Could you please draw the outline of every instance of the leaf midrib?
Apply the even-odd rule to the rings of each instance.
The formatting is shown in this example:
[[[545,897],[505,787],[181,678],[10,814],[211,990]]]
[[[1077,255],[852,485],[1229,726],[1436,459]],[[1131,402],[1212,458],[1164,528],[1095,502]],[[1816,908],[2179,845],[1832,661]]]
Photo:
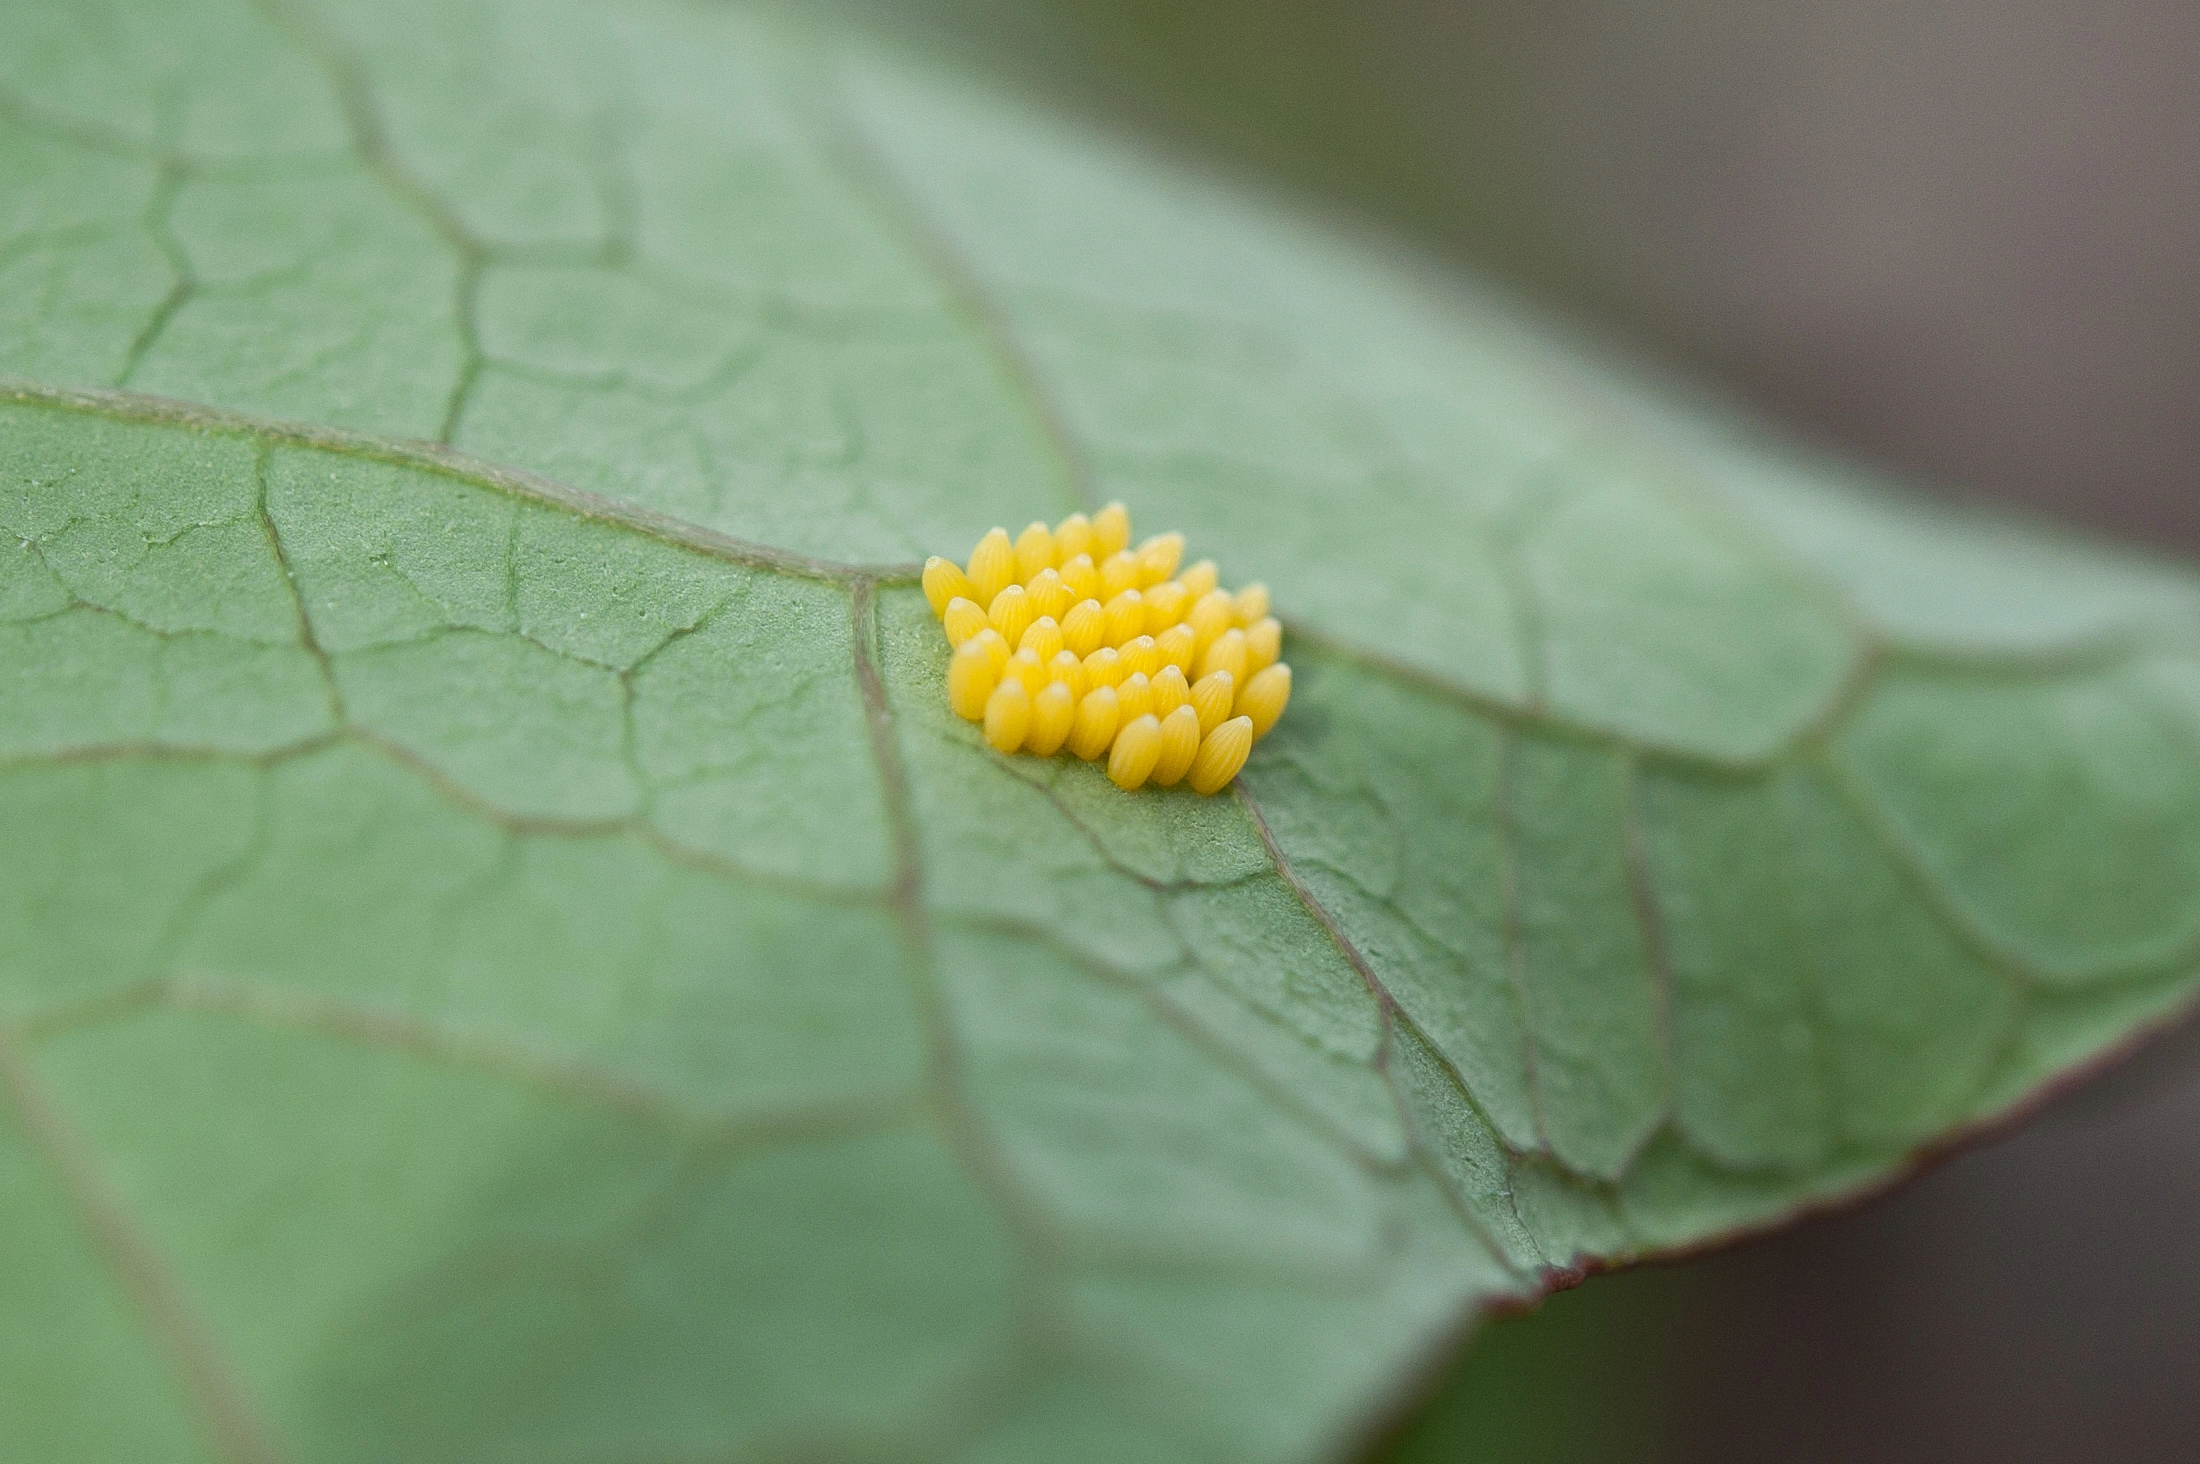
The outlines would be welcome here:
[[[164,397],[104,388],[60,387],[0,376],[0,403],[42,406],[142,424],[175,426],[207,434],[328,452],[354,459],[416,470],[447,481],[517,497],[740,566],[840,585],[912,583],[921,575],[921,564],[846,562],[814,557],[729,535],[622,500],[595,494],[523,469],[491,461],[441,443],[251,415]]]

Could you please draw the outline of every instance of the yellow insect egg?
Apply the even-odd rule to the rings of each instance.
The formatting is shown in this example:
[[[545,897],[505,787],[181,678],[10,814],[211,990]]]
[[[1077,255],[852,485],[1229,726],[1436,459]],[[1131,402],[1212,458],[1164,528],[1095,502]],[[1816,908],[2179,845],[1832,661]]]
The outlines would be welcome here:
[[[1103,581],[1091,557],[1085,554],[1079,554],[1064,561],[1057,572],[1063,583],[1070,591],[1075,602],[1087,599],[1102,600]]]
[[[1035,695],[1050,681],[1051,675],[1044,661],[1033,650],[1023,649],[1011,656],[1004,670],[1003,680],[1013,679],[1020,682],[1028,694]]]
[[[1162,663],[1188,673],[1197,661],[1199,648],[1196,635],[1189,625],[1179,623],[1169,628],[1155,638],[1157,653]]]
[[[1154,585],[1171,578],[1177,570],[1185,545],[1184,535],[1173,531],[1153,536],[1140,545],[1137,554],[1140,587]]]
[[[1089,656],[1104,643],[1107,624],[1105,611],[1097,600],[1088,598],[1074,605],[1060,621],[1065,646],[1082,657]]]
[[[1178,708],[1187,704],[1190,697],[1190,688],[1180,668],[1174,665],[1166,665],[1149,678],[1153,692],[1155,713],[1166,721],[1167,717]]]
[[[1185,623],[1194,631],[1198,650],[1203,653],[1212,642],[1235,625],[1236,610],[1233,598],[1225,591],[1211,590],[1199,598],[1188,613]]]
[[[1119,721],[1119,703],[1114,687],[1103,685],[1089,691],[1080,702],[1067,744],[1073,754],[1086,761],[1095,760],[1108,750],[1116,735]]]
[[[1244,632],[1233,628],[1215,640],[1206,650],[1202,657],[1199,668],[1202,677],[1218,670],[1229,671],[1235,683],[1242,684],[1246,676],[1247,648]]]
[[[971,640],[957,650],[950,660],[948,672],[950,708],[960,717],[973,722],[983,720],[988,700],[999,682],[1001,673],[991,660],[986,645]]]
[[[1022,635],[1035,617],[1029,595],[1021,585],[1012,584],[1003,588],[990,603],[988,617],[991,624],[1012,647],[1020,644]]]
[[[1111,600],[1125,591],[1139,587],[1138,563],[1135,555],[1127,551],[1119,551],[1100,562],[1101,598],[1105,601]]]
[[[1024,749],[1037,756],[1051,756],[1059,750],[1068,737],[1076,718],[1077,704],[1071,687],[1056,680],[1047,686],[1032,700],[1029,726],[1024,738]]]
[[[1076,598],[1054,568],[1049,567],[1040,571],[1025,588],[1038,615],[1051,617],[1059,621],[1076,602]]]
[[[1160,718],[1161,748],[1149,778],[1158,786],[1173,786],[1182,780],[1194,762],[1202,742],[1202,736],[1196,712],[1188,705],[1181,705]]]
[[[1121,719],[1126,725],[1155,710],[1153,694],[1149,678],[1143,672],[1134,672],[1124,678],[1117,688],[1118,701]]]
[[[1095,559],[1100,559],[1125,549],[1129,542],[1131,529],[1129,513],[1120,501],[1109,504],[1092,517]]]
[[[1130,515],[1118,502],[1089,517],[1073,512],[1053,527],[1035,521],[1013,539],[998,527],[978,541],[965,567],[937,556],[927,559],[921,577],[925,596],[953,648],[946,674],[949,707],[958,717],[980,724],[986,743],[999,753],[1048,757],[1062,751],[1104,766],[1119,788],[1188,786],[1204,796],[1223,791],[1243,767],[1256,740],[1274,727],[1291,698],[1291,670],[1282,660],[1282,626],[1270,612],[1268,591],[1256,582],[1234,593],[1220,588],[1218,566],[1209,558],[1184,566],[1185,537],[1173,532],[1152,535],[1132,549]]]
[[[1248,670],[1256,673],[1279,660],[1281,648],[1281,623],[1273,615],[1264,617],[1245,630],[1248,655]]]
[[[943,614],[943,626],[950,645],[958,648],[972,637],[987,628],[990,623],[985,611],[970,599],[959,596],[949,602]]]
[[[1054,682],[1065,684],[1071,692],[1073,701],[1080,699],[1087,688],[1082,662],[1072,651],[1065,649],[1052,656],[1047,664],[1050,677]]]
[[[1061,521],[1054,531],[1054,536],[1057,565],[1064,565],[1078,556],[1090,556],[1094,545],[1094,532],[1091,522],[1083,512],[1074,512]]]
[[[1278,662],[1252,676],[1238,696],[1236,711],[1249,720],[1255,737],[1264,736],[1280,717],[1288,702],[1291,689],[1291,672],[1288,664]]]
[[[978,604],[990,606],[994,597],[1016,579],[1016,563],[1014,550],[1004,529],[996,527],[988,532],[977,544],[968,563],[967,577],[977,593],[972,597]]]
[[[1135,790],[1146,782],[1155,767],[1162,749],[1162,737],[1159,720],[1149,713],[1125,722],[1117,734],[1109,755],[1107,774],[1115,784],[1126,791]]]
[[[985,740],[998,751],[1005,754],[1017,751],[1024,743],[1032,718],[1032,699],[1023,683],[1011,677],[1002,681],[993,691],[985,706],[983,718]]]
[[[1198,716],[1203,734],[1210,732],[1233,714],[1235,699],[1235,681],[1228,671],[1217,671],[1201,678],[1190,690],[1190,702]]]
[[[953,600],[959,598],[976,601],[976,590],[964,571],[952,561],[939,556],[926,559],[922,579],[923,590],[935,616],[943,616]]]
[[[1148,633],[1157,636],[1180,622],[1192,602],[1182,583],[1172,580],[1164,580],[1141,591],[1146,612],[1145,628]]]
[[[1027,526],[1017,537],[1014,545],[1018,580],[1027,584],[1043,569],[1053,567],[1056,561],[1053,534],[1046,524],[1035,521]]]
[[[1241,769],[1249,754],[1253,740],[1252,725],[1246,717],[1236,717],[1223,722],[1207,734],[1201,743],[1188,776],[1189,784],[1195,792],[1207,797],[1220,792]]]
[[[1142,597],[1136,589],[1125,589],[1105,603],[1106,619],[1105,643],[1117,647],[1143,633],[1144,610]]]
[[[1116,687],[1128,672],[1121,664],[1119,652],[1113,648],[1103,646],[1084,659],[1083,667],[1088,691],[1096,687]]]
[[[1042,662],[1050,662],[1056,653],[1065,648],[1064,637],[1057,623],[1051,616],[1041,615],[1025,629],[1019,641],[1018,650],[1033,650]]]
[[[1012,653],[1007,641],[989,625],[972,638],[972,642],[981,646],[987,655],[997,677],[1002,674]]]

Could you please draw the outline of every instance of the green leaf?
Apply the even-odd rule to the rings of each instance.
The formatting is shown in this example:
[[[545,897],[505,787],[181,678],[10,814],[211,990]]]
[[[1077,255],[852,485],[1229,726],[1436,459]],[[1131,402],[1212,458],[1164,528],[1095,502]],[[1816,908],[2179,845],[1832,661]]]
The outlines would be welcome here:
[[[811,21],[681,6],[451,3],[260,11],[221,0],[87,0],[0,13],[0,590],[0,1434],[37,1460],[1276,1459],[1320,1458],[1362,1436],[1481,1307],[1533,1297],[1558,1274],[1708,1242],[1877,1184],[2182,1004],[2200,940],[2200,595],[2186,573],[1902,501],[1654,382],[1468,281]],[[1114,497],[1277,593],[1300,692],[1229,798],[1121,794],[1087,765],[996,757],[943,706],[944,650],[909,565],[980,533]]]

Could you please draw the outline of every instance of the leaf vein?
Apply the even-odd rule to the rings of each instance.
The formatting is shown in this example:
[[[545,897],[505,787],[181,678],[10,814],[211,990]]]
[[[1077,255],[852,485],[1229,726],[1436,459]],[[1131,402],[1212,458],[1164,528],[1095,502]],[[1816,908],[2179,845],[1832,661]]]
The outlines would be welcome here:
[[[216,1453],[229,1464],[281,1464],[283,1457],[232,1369],[198,1316],[182,1284],[167,1261],[133,1221],[80,1134],[36,1082],[11,1030],[0,1026],[0,1094],[15,1113],[24,1134],[45,1159],[86,1236],[111,1271],[178,1376]]]
[[[395,1009],[193,973],[158,977],[68,1007],[31,1015],[18,1025],[26,1040],[39,1042],[104,1025],[153,1007],[233,1018],[271,1029],[337,1040],[584,1101],[662,1127],[695,1132],[711,1141],[735,1147],[757,1147],[909,1124],[913,1110],[905,1093],[814,1100],[753,1111],[715,1110],[678,1099],[612,1069]]]
[[[583,519],[599,521],[736,565],[844,585],[860,580],[881,584],[915,581],[922,567],[914,564],[864,564],[823,559],[725,535],[625,501],[605,497],[435,443],[312,424],[251,416],[172,399],[106,389],[56,387],[0,376],[0,401],[241,437],[411,469],[454,482],[554,508]]]
[[[1356,972],[1376,1002],[1382,1020],[1382,1038],[1374,1061],[1378,1072],[1382,1076],[1421,1169],[1494,1260],[1509,1271],[1519,1274],[1505,1247],[1437,1171],[1432,1157],[1427,1152],[1412,1110],[1393,1078],[1390,1059],[1396,1025],[1404,1021],[1432,1052],[1441,1052],[1400,1008],[1390,992],[1332,914],[1296,874],[1255,800],[1241,783],[1234,789],[1278,874],[1306,910],[1321,925],[1347,964]],[[1461,1094],[1495,1137],[1496,1131],[1461,1081]],[[1445,1070],[1458,1082],[1447,1061]]]

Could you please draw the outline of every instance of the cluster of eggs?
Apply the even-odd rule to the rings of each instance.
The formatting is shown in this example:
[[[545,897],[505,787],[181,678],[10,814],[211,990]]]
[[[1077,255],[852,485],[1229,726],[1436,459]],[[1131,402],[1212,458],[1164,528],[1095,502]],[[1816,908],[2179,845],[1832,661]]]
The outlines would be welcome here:
[[[924,566],[923,588],[954,649],[948,672],[949,701],[956,714],[983,725],[987,742],[1001,752],[1050,756],[1064,749],[1089,762],[1106,756],[1108,776],[1121,788],[1185,783],[1203,796],[1222,791],[1243,765],[1253,745],[1279,718],[1290,696],[1291,669],[1280,661],[1281,631],[1262,585],[1226,592],[1210,559],[1179,569],[1185,539],[1178,533],[1159,534],[1131,548],[1129,513],[1117,502],[1089,517],[1075,512],[1053,528],[1035,521],[1013,540],[998,526],[982,537],[964,567],[935,555]]]

